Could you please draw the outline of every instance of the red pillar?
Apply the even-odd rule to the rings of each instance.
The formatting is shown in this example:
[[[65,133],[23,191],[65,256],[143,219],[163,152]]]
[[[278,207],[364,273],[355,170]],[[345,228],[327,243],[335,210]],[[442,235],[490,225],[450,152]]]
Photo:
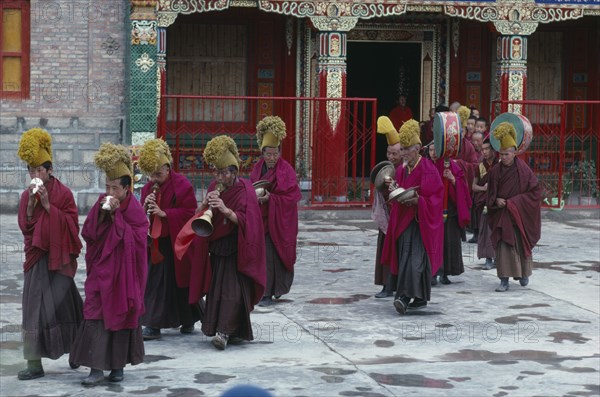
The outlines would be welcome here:
[[[345,103],[334,98],[344,98],[346,94],[346,32],[319,32],[319,55],[318,60],[319,94],[320,98],[332,98],[332,100],[321,100],[318,105],[318,123],[314,132],[313,151],[313,200],[318,201],[341,202],[347,200],[347,125]]]
[[[520,101],[526,99],[527,71],[527,36],[505,35],[498,37],[497,46],[498,73],[499,75],[499,95],[501,100],[506,101]],[[501,112],[508,112],[521,113],[521,105],[502,104]]]

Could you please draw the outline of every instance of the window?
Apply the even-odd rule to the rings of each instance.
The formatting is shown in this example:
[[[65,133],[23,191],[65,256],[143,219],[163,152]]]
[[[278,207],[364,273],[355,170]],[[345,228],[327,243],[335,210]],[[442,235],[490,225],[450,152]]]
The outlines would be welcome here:
[[[10,98],[21,99],[29,97],[29,80],[30,14],[30,7],[29,0],[0,0],[0,44],[0,95],[1,99],[6,99]]]

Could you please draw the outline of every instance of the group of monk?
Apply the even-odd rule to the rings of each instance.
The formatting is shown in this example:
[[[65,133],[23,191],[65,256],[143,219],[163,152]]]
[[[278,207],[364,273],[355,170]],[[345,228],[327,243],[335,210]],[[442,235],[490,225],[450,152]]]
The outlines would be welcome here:
[[[25,261],[24,265],[23,316],[24,356],[28,366],[17,374],[19,380],[28,380],[43,377],[42,357],[56,359],[69,352],[70,367],[88,366],[91,373],[81,382],[86,387],[105,382],[104,371],[109,371],[108,382],[123,381],[125,365],[142,363],[144,356],[144,340],[161,339],[161,329],[177,327],[182,334],[192,334],[198,321],[202,322],[202,331],[217,349],[224,350],[228,345],[254,339],[249,315],[256,305],[269,306],[289,292],[293,281],[298,229],[298,204],[301,194],[294,169],[281,157],[280,146],[286,135],[286,125],[278,116],[267,116],[258,123],[256,137],[263,157],[255,164],[249,180],[239,177],[241,160],[235,141],[226,135],[215,136],[204,147],[203,158],[215,175],[199,205],[191,182],[173,169],[173,159],[167,143],[160,139],[147,140],[139,151],[138,167],[149,180],[142,188],[140,200],[133,194],[134,176],[131,152],[122,145],[104,143],[94,157],[95,166],[105,174],[105,193],[100,195],[86,217],[81,233],[86,245],[85,302],[81,297],[74,281],[78,257],[83,247],[79,235],[78,211],[72,192],[53,175],[51,135],[39,127],[26,131],[21,138],[18,155],[27,165],[32,181],[21,197],[17,220],[24,237]],[[200,218],[208,220],[209,232],[196,234],[193,223]],[[266,187],[259,195],[252,182],[259,182]]]
[[[500,123],[488,134],[486,120],[473,114],[472,110],[464,106],[456,106],[455,115],[461,123],[460,150],[452,157],[439,157],[434,140],[423,146],[420,136],[423,129],[415,119],[406,120],[398,130],[387,116],[380,117],[377,124],[378,132],[385,135],[388,143],[387,159],[395,169],[395,175],[375,190],[372,217],[379,229],[375,268],[375,284],[384,286],[374,297],[381,298],[393,296],[395,310],[403,316],[408,310],[424,308],[431,297],[431,286],[452,283],[448,276],[457,276],[464,272],[462,241],[466,240],[464,231],[470,224],[474,237],[469,241],[478,245],[478,258],[485,258],[484,270],[496,268],[500,283],[495,292],[506,292],[509,288],[509,277],[518,280],[521,286],[527,286],[532,272],[532,249],[541,236],[541,188],[535,176],[526,163],[517,157],[519,147],[515,125],[507,122]],[[499,143],[499,154],[491,146],[490,133]],[[401,188],[409,191],[389,198],[391,193]],[[438,108],[435,112],[452,112],[447,108]],[[376,167],[374,172],[378,172],[384,167]]]

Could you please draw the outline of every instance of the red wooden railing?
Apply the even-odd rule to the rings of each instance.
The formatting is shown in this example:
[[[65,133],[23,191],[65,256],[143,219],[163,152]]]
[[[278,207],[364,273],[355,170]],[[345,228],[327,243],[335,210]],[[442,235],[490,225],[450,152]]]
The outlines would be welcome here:
[[[240,97],[216,96],[165,95],[161,100],[158,135],[164,138],[173,148],[174,168],[188,177],[198,189],[204,189],[211,180],[211,172],[203,160],[202,153],[207,141],[220,134],[227,134],[237,142],[242,161],[241,174],[246,177],[260,156],[255,136],[257,122],[266,115],[278,115],[286,122],[288,136],[282,143],[282,157],[294,167],[307,204],[311,206],[350,205],[366,205],[370,203],[370,191],[369,174],[375,163],[376,98],[342,98],[338,99],[294,97]]]
[[[599,160],[600,146],[600,101],[548,101],[526,100],[524,101],[496,101],[492,103],[492,113],[494,117],[503,112],[517,110],[531,121],[533,129],[533,140],[528,150],[521,156],[532,168],[544,189],[544,206],[556,209],[567,207],[580,207],[595,208],[599,207],[600,164]]]

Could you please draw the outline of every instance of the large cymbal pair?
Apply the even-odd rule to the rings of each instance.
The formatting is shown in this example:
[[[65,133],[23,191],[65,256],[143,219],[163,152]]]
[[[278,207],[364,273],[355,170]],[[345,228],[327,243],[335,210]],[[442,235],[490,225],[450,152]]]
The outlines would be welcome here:
[[[393,164],[389,161],[383,161],[375,165],[375,166],[371,172],[370,177],[371,182],[372,182],[377,190],[382,191],[388,190],[387,189],[386,181],[393,181],[395,176],[396,170]]]

